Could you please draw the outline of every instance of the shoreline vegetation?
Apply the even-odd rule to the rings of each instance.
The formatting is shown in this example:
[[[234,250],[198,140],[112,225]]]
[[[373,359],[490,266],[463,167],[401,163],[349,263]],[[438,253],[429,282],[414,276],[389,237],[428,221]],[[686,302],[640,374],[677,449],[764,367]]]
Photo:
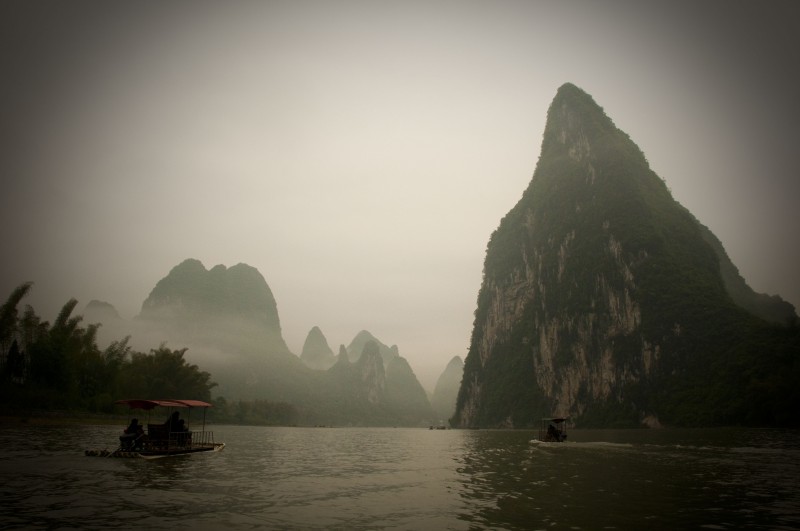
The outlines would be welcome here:
[[[97,413],[61,410],[35,410],[37,411],[14,412],[4,412],[0,413],[0,425],[11,425],[16,424],[39,425],[84,424],[107,425],[125,424],[130,420],[129,416],[116,414]]]
[[[26,282],[15,289],[0,307],[0,423],[81,423],[113,424],[128,421],[130,414],[114,404],[114,397],[137,396],[177,396],[212,402],[216,408],[209,421],[231,421],[246,424],[291,424],[297,415],[295,408],[288,404],[263,401],[226,400],[223,396],[211,400],[211,391],[217,384],[211,380],[211,374],[185,360],[186,348],[174,350],[163,344],[147,353],[135,351],[129,344],[130,335],[101,349],[96,341],[99,324],[82,325],[82,316],[73,314],[78,300],[72,299],[66,303],[53,323],[42,320],[29,305],[20,311],[21,301],[31,290],[33,282]]]
[[[5,411],[0,413],[0,426],[5,426],[17,424],[32,425],[120,425],[124,428],[128,424],[133,413],[122,414],[116,413],[99,413],[84,411],[58,410],[30,410],[28,411],[11,412]],[[286,424],[256,424],[245,422],[216,421],[212,419],[206,419],[206,425],[252,425],[275,426],[295,426]]]

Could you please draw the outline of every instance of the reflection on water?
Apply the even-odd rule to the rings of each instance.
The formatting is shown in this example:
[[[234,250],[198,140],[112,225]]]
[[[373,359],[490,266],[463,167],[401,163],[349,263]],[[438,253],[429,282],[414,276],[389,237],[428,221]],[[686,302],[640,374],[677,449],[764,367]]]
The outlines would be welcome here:
[[[113,447],[121,427],[49,427],[5,424],[0,432],[0,525],[4,528],[56,528],[104,529],[111,527],[218,529],[602,529],[709,527],[717,529],[760,528],[797,528],[800,524],[800,433],[771,430],[648,430],[572,431],[568,443],[537,443],[535,432],[524,431],[327,428],[279,428],[215,426],[216,439],[228,444],[222,453],[153,460],[83,457],[83,449]]]
[[[701,526],[720,529],[761,528],[796,528],[800,521],[800,449],[798,433],[763,430],[717,430],[633,430],[572,432],[570,443],[532,443],[526,447],[507,432],[486,432],[466,448],[463,470],[467,486],[462,493],[467,497],[480,500],[472,516],[481,526],[511,529],[550,528],[554,527],[584,529],[611,528],[653,528],[674,529]]]

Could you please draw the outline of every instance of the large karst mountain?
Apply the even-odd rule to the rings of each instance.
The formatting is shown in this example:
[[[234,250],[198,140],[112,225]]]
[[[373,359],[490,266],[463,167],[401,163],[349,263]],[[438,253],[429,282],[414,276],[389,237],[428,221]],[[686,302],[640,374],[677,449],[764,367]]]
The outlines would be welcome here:
[[[569,415],[578,426],[619,426],[671,424],[796,423],[798,419],[800,364],[797,317],[792,306],[778,298],[754,293],[743,280],[716,237],[673,199],[664,182],[651,170],[643,153],[606,115],[588,94],[568,83],[560,88],[549,109],[539,160],[528,189],[492,235],[488,245],[470,345],[452,424],[459,427],[480,426],[515,427],[535,426],[541,416]]]
[[[303,399],[300,389],[305,386],[307,369],[299,358],[291,353],[282,336],[276,301],[264,278],[258,270],[246,264],[239,264],[229,267],[218,265],[208,270],[197,259],[187,259],[171,269],[167,275],[158,282],[142,305],[142,311],[136,319],[137,327],[133,333],[134,339],[144,336],[149,344],[165,342],[173,348],[188,347],[187,358],[212,374],[214,380],[219,383],[217,394],[231,398],[265,398],[295,402]]]
[[[196,336],[212,343],[228,344],[234,338],[236,342],[248,336],[257,345],[274,357],[288,354],[289,350],[282,336],[276,301],[264,278],[257,269],[241,263],[228,268],[218,265],[208,270],[197,259],[187,259],[172,269],[169,274],[158,282],[143,304],[139,319],[156,325],[161,323],[190,337]]]

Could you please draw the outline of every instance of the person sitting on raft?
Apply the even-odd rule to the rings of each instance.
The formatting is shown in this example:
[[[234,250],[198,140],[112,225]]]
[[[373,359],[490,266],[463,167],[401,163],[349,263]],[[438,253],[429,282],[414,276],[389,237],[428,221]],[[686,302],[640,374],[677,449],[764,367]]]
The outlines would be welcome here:
[[[122,448],[133,448],[138,440],[144,433],[143,427],[138,423],[138,419],[133,418],[128,426],[124,431],[123,435],[120,436],[120,443]]]

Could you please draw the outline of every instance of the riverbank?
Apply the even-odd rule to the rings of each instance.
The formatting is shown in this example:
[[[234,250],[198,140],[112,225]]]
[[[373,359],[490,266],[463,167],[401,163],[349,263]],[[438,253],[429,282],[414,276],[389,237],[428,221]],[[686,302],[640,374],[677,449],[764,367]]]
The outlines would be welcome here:
[[[130,419],[122,415],[58,410],[52,411],[46,411],[39,410],[35,411],[15,412],[14,413],[4,412],[0,413],[0,425],[17,424],[40,425],[88,424],[104,425],[125,424]]]

